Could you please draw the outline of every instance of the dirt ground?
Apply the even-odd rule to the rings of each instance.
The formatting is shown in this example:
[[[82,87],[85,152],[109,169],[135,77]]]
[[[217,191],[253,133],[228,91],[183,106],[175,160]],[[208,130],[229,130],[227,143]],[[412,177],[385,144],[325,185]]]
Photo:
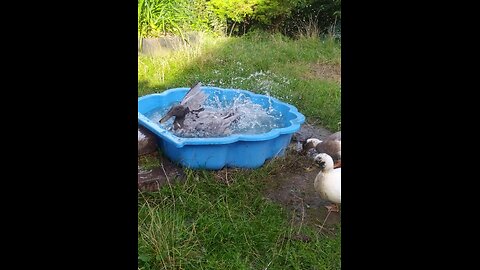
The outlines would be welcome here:
[[[304,124],[299,132],[294,134],[289,148],[286,152],[287,157],[294,161],[289,163],[291,168],[286,169],[280,174],[266,180],[265,198],[282,205],[291,215],[291,222],[299,226],[308,225],[319,227],[323,225],[323,231],[333,233],[335,229],[335,225],[340,222],[340,213],[332,212],[329,214],[325,207],[328,203],[320,198],[314,189],[314,180],[319,171],[319,169],[310,158],[302,154],[295,150],[298,146],[298,142],[302,142],[311,137],[322,139],[331,134],[331,132],[323,128],[307,124]],[[168,181],[172,183],[186,179],[182,168],[177,166],[161,155],[157,152],[147,154],[160,159],[161,166],[148,170],[142,168],[139,163],[138,170],[138,189],[152,191],[157,189]],[[223,172],[219,170],[219,175]]]
[[[303,75],[306,79],[310,79],[314,78],[334,81],[340,83],[341,81],[341,68],[340,64],[332,64],[328,63],[318,62],[319,63],[312,64],[310,67],[308,72]]]
[[[312,161],[301,164],[297,164],[297,168],[287,170],[288,172],[266,180],[267,187],[265,191],[265,197],[273,201],[282,205],[290,214],[291,222],[298,225],[302,224],[309,225],[322,225],[327,229],[334,230],[336,224],[340,222],[340,213],[331,212],[326,220],[328,210],[324,207],[330,203],[321,199],[314,189],[314,180],[320,169]],[[289,152],[290,155],[296,155],[292,152]]]
[[[161,155],[157,152],[147,154],[153,158],[160,160],[161,166],[150,169],[145,169],[140,166],[140,160],[139,158],[138,171],[138,189],[142,191],[154,191],[170,181],[170,183],[174,183],[185,179],[185,175],[182,168],[173,163],[167,158]]]

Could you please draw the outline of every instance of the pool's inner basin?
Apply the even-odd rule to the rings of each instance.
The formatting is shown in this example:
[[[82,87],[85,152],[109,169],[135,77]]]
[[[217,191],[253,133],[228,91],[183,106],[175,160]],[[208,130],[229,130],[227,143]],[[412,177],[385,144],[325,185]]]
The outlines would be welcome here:
[[[255,103],[261,100],[252,100],[251,97],[239,92],[231,94],[219,91],[214,91],[210,93],[203,92],[208,94],[208,98],[203,105],[204,110],[200,113],[205,121],[213,121],[213,128],[204,128],[192,117],[186,117],[185,123],[189,128],[174,130],[173,125],[175,117],[170,118],[168,121],[162,124],[158,122],[167,112],[172,106],[177,104],[181,101],[175,101],[165,107],[156,107],[144,114],[154,123],[180,137],[191,138],[221,137],[236,134],[256,134],[265,133],[275,128],[281,128],[285,126],[282,109],[274,106],[271,98],[267,97],[267,102]],[[229,128],[214,128],[218,125],[225,125]],[[227,115],[232,115],[225,120],[221,118]]]

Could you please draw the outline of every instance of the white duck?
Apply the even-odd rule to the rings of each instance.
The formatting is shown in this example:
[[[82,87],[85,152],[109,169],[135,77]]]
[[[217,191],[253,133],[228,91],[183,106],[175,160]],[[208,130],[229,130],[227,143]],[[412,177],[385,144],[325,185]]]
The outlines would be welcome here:
[[[334,204],[330,206],[325,207],[330,211],[339,212],[338,204],[341,204],[341,168],[334,169],[334,165],[333,160],[329,155],[324,153],[321,153],[315,156],[314,161],[319,165],[321,169],[315,179],[314,183],[314,187],[316,191],[322,199],[329,201]]]

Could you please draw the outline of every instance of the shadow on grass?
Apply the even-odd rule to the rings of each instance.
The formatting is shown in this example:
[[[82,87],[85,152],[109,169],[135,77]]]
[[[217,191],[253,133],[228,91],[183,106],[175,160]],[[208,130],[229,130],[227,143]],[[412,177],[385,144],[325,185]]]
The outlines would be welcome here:
[[[147,91],[153,91],[154,89],[150,87],[150,82],[146,80],[139,80],[138,83],[138,88],[141,89],[145,89]]]

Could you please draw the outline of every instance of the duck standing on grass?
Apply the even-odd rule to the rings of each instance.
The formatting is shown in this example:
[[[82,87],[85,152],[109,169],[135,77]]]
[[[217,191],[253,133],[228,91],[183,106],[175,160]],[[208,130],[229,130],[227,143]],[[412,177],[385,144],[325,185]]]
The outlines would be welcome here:
[[[320,196],[324,200],[331,202],[333,204],[325,207],[330,211],[339,212],[338,204],[341,204],[341,168],[334,168],[333,160],[328,154],[324,153],[320,153],[313,159],[320,167],[320,171],[316,177],[314,182],[314,186],[315,190]]]
[[[323,141],[315,138],[311,138],[307,139],[303,146],[303,150],[305,153],[314,148],[316,153],[325,153],[329,155],[333,160],[334,164],[334,168],[337,168],[341,167],[341,131],[337,131],[339,132],[334,133],[329,136]]]

